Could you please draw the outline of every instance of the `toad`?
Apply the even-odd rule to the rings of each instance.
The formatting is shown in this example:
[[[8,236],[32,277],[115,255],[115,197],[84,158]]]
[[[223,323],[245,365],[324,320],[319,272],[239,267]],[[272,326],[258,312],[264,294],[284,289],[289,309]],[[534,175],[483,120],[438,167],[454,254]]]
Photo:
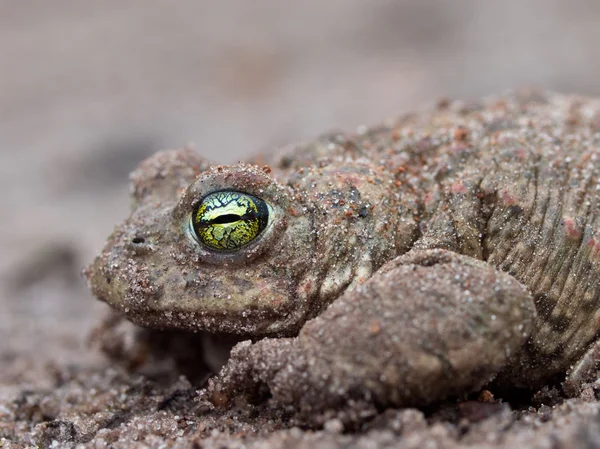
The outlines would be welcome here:
[[[86,271],[93,293],[133,322],[151,328],[185,330],[251,339],[236,346],[221,373],[210,381],[209,394],[220,399],[266,387],[272,403],[309,416],[358,404],[374,408],[420,406],[479,389],[488,384],[532,389],[557,380],[576,386],[594,370],[600,347],[597,338],[600,327],[600,100],[541,92],[520,92],[469,103],[444,101],[435,106],[371,128],[359,128],[355,133],[333,133],[309,142],[291,145],[246,163],[213,165],[190,150],[163,151],[144,161],[131,175],[133,205],[130,217],[116,227],[102,252]]]

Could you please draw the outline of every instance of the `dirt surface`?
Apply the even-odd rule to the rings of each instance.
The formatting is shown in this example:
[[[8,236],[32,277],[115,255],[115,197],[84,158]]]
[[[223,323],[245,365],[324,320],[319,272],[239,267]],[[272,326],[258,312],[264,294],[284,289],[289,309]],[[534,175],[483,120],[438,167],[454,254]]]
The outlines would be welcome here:
[[[446,96],[467,98],[529,83],[564,91],[600,94],[596,48],[600,33],[596,25],[600,7],[593,0],[500,2],[385,1],[376,6],[359,1],[304,2],[284,7],[276,0],[225,2],[213,7],[203,2],[127,2],[105,1],[94,5],[62,0],[0,3],[0,148],[0,206],[4,212],[0,227],[0,447],[192,447],[344,447],[600,447],[599,405],[592,385],[576,398],[564,400],[557,390],[548,389],[523,403],[504,404],[471,402],[441,406],[434,410],[389,410],[358,429],[345,430],[339,421],[326,422],[323,429],[307,430],[271,409],[247,404],[225,413],[199,400],[196,392],[203,379],[180,379],[178,368],[152,361],[132,373],[103,357],[98,349],[87,344],[90,331],[104,311],[102,305],[92,299],[78,273],[101,247],[112,226],[128,213],[127,175],[139,160],[159,149],[194,142],[198,153],[228,163],[256,150],[292,140],[312,137],[333,128],[350,129]]]
[[[307,430],[294,425],[285,415],[264,406],[243,405],[227,412],[220,411],[207,402],[198,401],[196,391],[184,377],[158,383],[145,376],[128,374],[118,369],[106,367],[99,369],[65,368],[53,372],[52,384],[43,389],[24,389],[15,393],[11,399],[3,398],[4,403],[0,409],[0,420],[3,448],[38,447],[103,447],[252,448],[286,447],[291,448],[349,447],[366,448],[451,448],[470,447],[493,448],[523,447],[540,448],[595,448],[600,438],[599,406],[590,387],[581,398],[555,402],[557,392],[549,391],[540,401],[551,405],[536,405],[513,411],[505,404],[473,401],[439,408],[427,414],[414,409],[387,410],[360,428],[345,433],[342,423],[337,419],[327,420],[321,430]]]

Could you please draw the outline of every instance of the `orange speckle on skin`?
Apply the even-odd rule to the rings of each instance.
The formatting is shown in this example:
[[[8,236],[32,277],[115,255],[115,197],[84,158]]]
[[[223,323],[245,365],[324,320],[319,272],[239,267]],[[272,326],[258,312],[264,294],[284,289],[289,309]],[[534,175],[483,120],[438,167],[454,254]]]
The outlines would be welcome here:
[[[517,202],[516,198],[507,190],[506,189],[502,191],[500,196],[504,204],[504,205],[509,206],[515,205]]]
[[[587,242],[587,246],[589,247],[591,251],[591,255],[595,257],[600,255],[600,240],[596,239],[595,237],[591,237]]]
[[[263,165],[262,168],[263,172],[267,174],[271,173],[272,171],[271,167],[268,165]]]
[[[468,191],[467,190],[463,182],[462,181],[458,181],[452,185],[451,188],[452,193],[465,193]]]
[[[305,284],[301,286],[301,291],[306,295],[310,295],[313,289],[313,282],[309,280]]]
[[[468,130],[463,127],[459,127],[454,130],[454,139],[458,141],[464,141],[468,138],[469,134]]]
[[[372,319],[371,325],[369,330],[372,335],[375,335],[380,333],[381,331],[381,325],[379,321],[379,320],[374,319],[373,321]]]
[[[577,239],[581,237],[581,231],[577,225],[576,221],[573,218],[569,217],[564,217],[563,219],[565,230],[567,237],[573,239]]]

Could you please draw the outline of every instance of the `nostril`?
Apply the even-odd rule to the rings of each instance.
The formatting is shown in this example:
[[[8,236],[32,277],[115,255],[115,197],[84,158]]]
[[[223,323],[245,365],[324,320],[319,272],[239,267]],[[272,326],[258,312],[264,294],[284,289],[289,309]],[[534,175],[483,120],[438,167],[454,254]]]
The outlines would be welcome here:
[[[130,236],[130,239],[126,246],[135,254],[140,256],[145,255],[153,251],[152,239],[142,236]]]

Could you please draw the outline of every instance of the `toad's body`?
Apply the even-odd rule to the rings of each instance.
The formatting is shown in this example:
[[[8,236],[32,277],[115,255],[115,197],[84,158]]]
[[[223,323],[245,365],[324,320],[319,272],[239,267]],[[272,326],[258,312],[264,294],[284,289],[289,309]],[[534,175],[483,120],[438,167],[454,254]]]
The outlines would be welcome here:
[[[573,97],[531,94],[506,96],[477,104],[446,104],[428,112],[407,116],[392,124],[351,135],[338,134],[290,147],[258,165],[211,166],[189,151],[160,153],[142,164],[133,175],[134,210],[131,217],[118,227],[88,273],[94,293],[140,325],[272,337],[236,351],[257,378],[267,383],[282,402],[330,396],[323,407],[335,407],[345,398],[366,395],[380,405],[419,404],[478,387],[497,374],[508,383],[533,386],[566,370],[584,355],[600,329],[600,101]],[[237,249],[221,251],[199,241],[193,230],[194,213],[204,198],[219,191],[244,192],[269,205],[269,223],[255,239]],[[303,398],[277,388],[295,376]]]

